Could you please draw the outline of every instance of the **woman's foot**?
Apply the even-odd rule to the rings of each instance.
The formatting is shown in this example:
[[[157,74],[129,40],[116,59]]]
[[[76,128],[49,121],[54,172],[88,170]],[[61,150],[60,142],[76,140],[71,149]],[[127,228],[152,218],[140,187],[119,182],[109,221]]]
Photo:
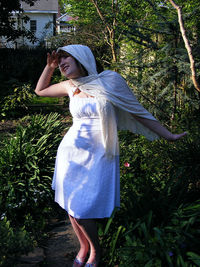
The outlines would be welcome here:
[[[90,250],[90,254],[85,266],[88,267],[95,267],[99,266],[99,264],[101,257],[101,249],[99,245],[96,249],[97,250]]]
[[[85,265],[85,267],[97,267],[98,266],[96,262],[91,263],[87,262]]]
[[[73,266],[71,267],[78,267],[85,266],[85,261],[84,263],[85,258],[80,258],[76,257],[73,263]]]
[[[96,252],[94,256],[93,252],[91,255],[90,253],[90,256],[87,261],[85,265],[85,267],[98,267],[99,265],[100,257],[100,253],[97,254]]]
[[[85,266],[86,259],[88,256],[88,246],[87,249],[80,249],[75,259],[72,267],[76,267]]]

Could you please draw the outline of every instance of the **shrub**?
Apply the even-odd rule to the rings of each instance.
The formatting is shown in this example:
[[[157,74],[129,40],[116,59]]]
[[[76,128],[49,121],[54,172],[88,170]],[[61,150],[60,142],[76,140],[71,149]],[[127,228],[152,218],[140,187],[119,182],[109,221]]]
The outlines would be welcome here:
[[[12,117],[13,118],[26,114],[28,110],[28,105],[33,97],[34,97],[33,90],[30,85],[31,84],[24,84],[24,85],[17,87],[13,89],[13,93],[7,96],[5,96],[1,102],[1,108],[0,119],[8,118]]]
[[[146,217],[135,221],[135,224],[132,224],[123,235],[124,240],[125,238],[124,246],[118,250],[120,257],[121,266],[133,265],[134,266],[189,266],[186,264],[194,264],[194,260],[200,260],[200,256],[197,255],[200,244],[199,239],[199,234],[197,230],[200,220],[200,200],[196,203],[178,207],[178,209],[172,213],[167,224],[160,222],[160,226],[155,227],[153,217],[157,216],[150,211],[149,212]],[[192,252],[197,257],[188,257]]]
[[[21,253],[26,253],[30,251],[30,250],[33,246],[33,242],[31,238],[29,233],[25,230],[25,227],[18,228],[18,229],[11,227],[10,223],[5,216],[0,222],[0,231],[1,235],[0,246],[0,266],[14,266],[14,262],[15,258],[20,256]]]
[[[162,140],[151,143],[147,141],[142,137],[136,138],[131,133],[121,132],[120,135],[122,155],[121,156],[121,207],[120,211],[116,212],[106,225],[101,225],[102,245],[107,251],[104,259],[108,266],[141,266],[194,266],[195,261],[199,261],[198,250],[200,246],[199,238],[200,208],[199,196],[200,150],[200,144],[198,135],[194,135],[174,143],[168,143]]]
[[[41,236],[47,221],[52,211],[53,203],[53,193],[51,189],[51,183],[57,146],[61,139],[61,133],[63,129],[63,125],[61,121],[61,117],[56,113],[52,113],[48,115],[37,115],[25,117],[17,128],[16,133],[2,142],[2,148],[0,158],[0,213],[1,219],[6,218],[9,222],[5,235],[11,235],[17,239],[19,233],[24,234],[24,242],[30,243],[27,235],[31,236],[31,240],[38,240]],[[18,245],[13,253],[21,252],[21,247]],[[1,247],[6,239],[0,239]],[[3,258],[10,257],[7,253]],[[15,242],[21,242],[19,239]],[[12,250],[12,246],[8,251]]]

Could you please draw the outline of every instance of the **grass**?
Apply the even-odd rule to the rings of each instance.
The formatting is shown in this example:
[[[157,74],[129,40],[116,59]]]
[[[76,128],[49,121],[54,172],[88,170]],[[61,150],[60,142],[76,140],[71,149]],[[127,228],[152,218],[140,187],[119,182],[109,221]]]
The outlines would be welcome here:
[[[36,96],[32,99],[31,104],[45,104],[43,105],[48,104],[59,104],[60,102],[60,98],[48,97],[42,97]]]

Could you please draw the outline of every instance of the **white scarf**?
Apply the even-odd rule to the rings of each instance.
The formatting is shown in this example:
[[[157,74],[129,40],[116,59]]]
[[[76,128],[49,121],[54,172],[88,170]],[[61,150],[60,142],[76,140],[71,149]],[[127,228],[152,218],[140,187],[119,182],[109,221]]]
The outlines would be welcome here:
[[[156,120],[138,101],[122,76],[115,72],[110,70],[104,71],[98,74],[96,70],[96,63],[93,55],[91,51],[87,46],[79,45],[69,45],[58,49],[60,50],[66,51],[79,61],[85,68],[88,72],[88,76],[83,77],[76,79],[71,79],[73,84],[82,91],[92,96],[96,97],[98,104],[98,108],[101,120],[102,136],[103,143],[106,149],[107,156],[112,158],[114,156],[119,154],[117,131],[117,127],[122,130],[129,130],[134,133],[144,135],[147,139],[152,141],[160,137],[152,131],[136,120],[132,115],[133,115],[151,120]]]

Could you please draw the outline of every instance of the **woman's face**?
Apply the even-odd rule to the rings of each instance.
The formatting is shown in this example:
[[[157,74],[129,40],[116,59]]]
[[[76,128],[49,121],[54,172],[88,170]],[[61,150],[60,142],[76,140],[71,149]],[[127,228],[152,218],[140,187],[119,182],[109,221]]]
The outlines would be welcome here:
[[[82,70],[78,65],[75,59],[70,55],[66,53],[60,54],[58,58],[59,66],[61,73],[69,79],[79,78],[80,77],[84,76]]]

